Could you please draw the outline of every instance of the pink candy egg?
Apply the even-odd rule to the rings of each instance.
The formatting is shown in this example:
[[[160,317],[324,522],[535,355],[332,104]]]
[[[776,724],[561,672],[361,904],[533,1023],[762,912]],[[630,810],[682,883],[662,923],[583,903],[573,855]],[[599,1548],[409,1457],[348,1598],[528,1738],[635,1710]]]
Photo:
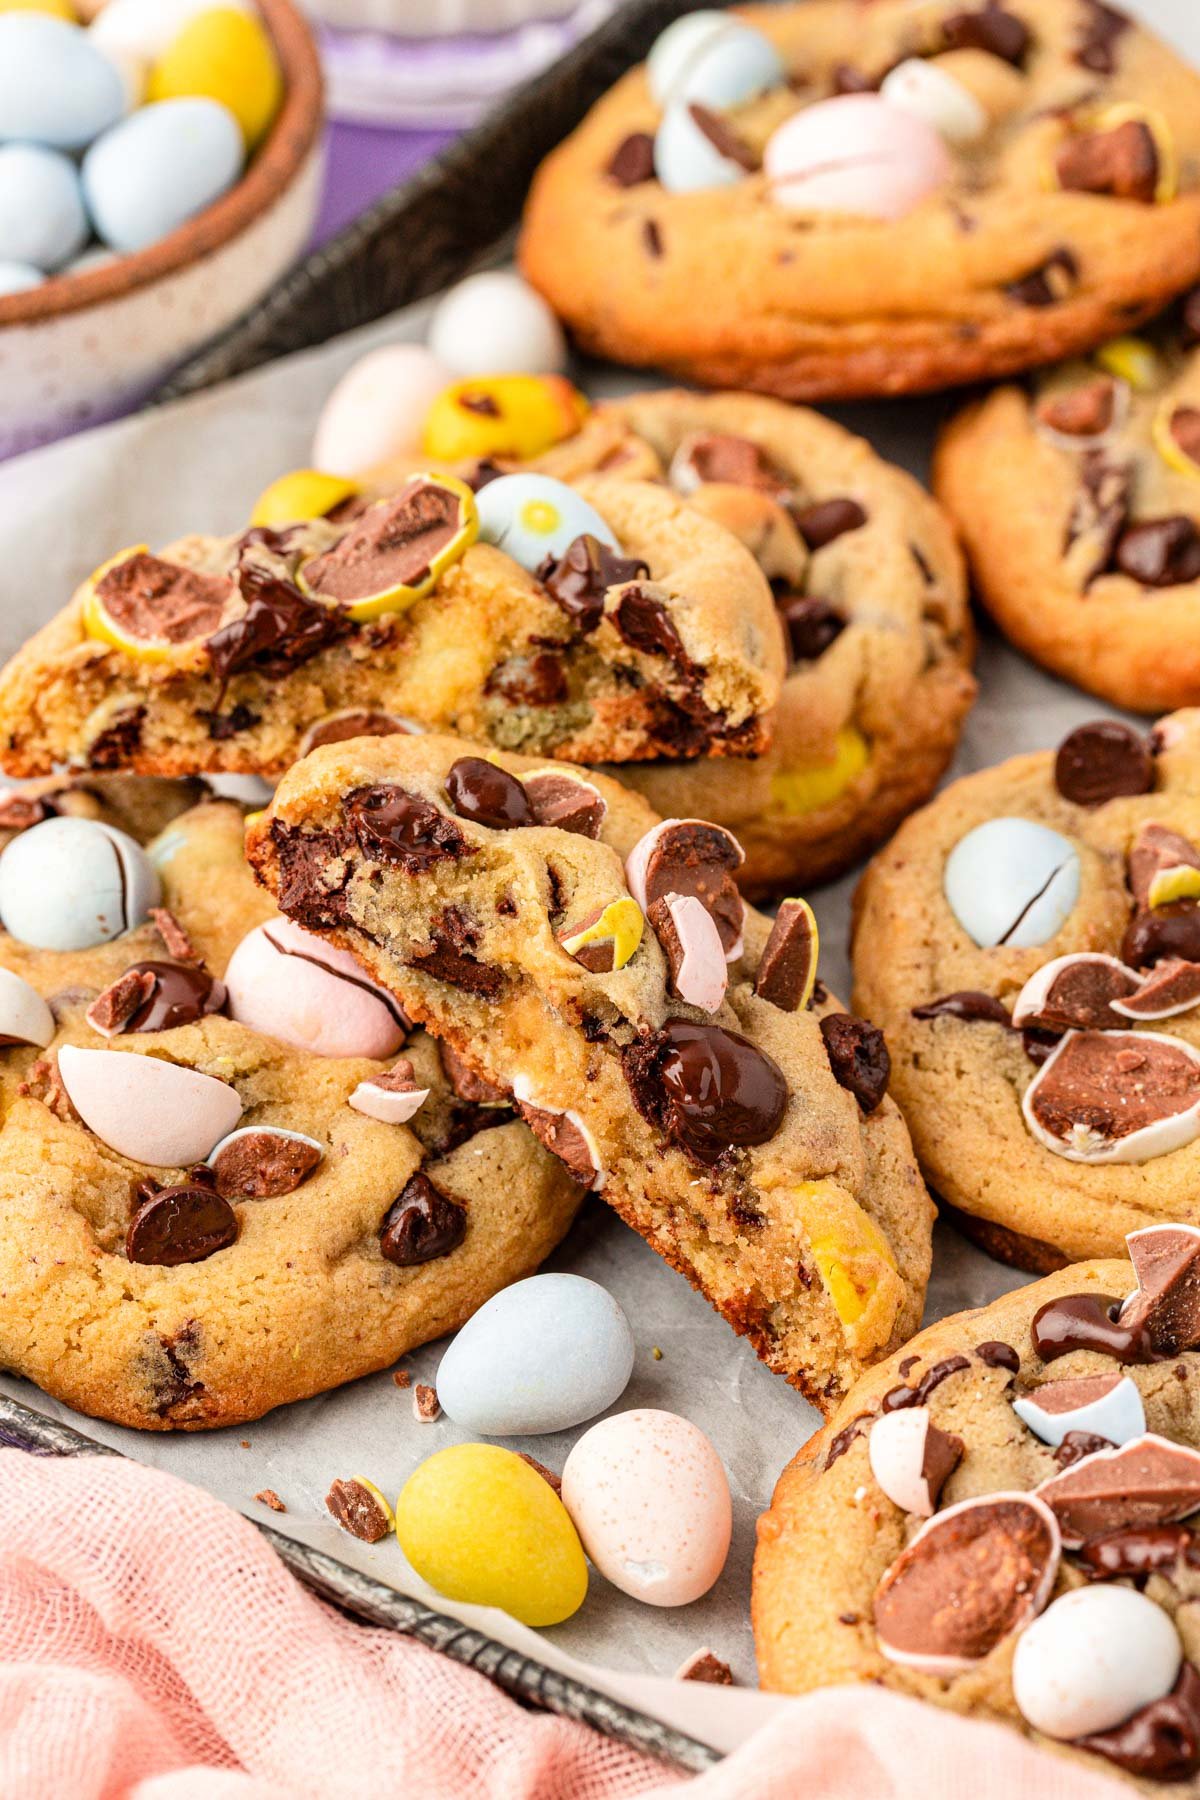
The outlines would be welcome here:
[[[289,921],[279,918],[255,929],[242,940],[232,956],[225,974],[230,1016],[255,1030],[318,1056],[388,1058],[400,1048],[406,1032],[398,1004],[376,985],[353,957]]]
[[[634,1409],[600,1421],[580,1438],[567,1460],[562,1477],[562,1498],[591,1561],[616,1587],[646,1603],[663,1607],[685,1605],[703,1596],[717,1580],[727,1559],[732,1529],[731,1497],[725,1470],[712,1444],[698,1427],[679,1416],[660,1410]]]
[[[766,146],[763,166],[772,199],[779,205],[795,212],[830,212],[888,219],[903,217],[950,177],[952,160],[940,133],[923,119],[870,93],[832,98],[801,110],[777,129]]]
[[[351,367],[331,393],[321,413],[313,443],[312,464],[317,470],[349,477],[361,475],[380,463],[412,453],[415,469],[420,463],[420,441],[425,418],[435,398],[455,380],[452,371],[421,344],[395,344],[372,351]]]
[[[233,1087],[204,1073],[154,1057],[109,1050],[88,1050],[65,1044],[58,1053],[59,1071],[67,1094],[85,1124],[110,1148],[136,1162],[163,1167],[183,1167],[206,1158],[216,1143],[235,1128],[243,1112],[241,1100]]]

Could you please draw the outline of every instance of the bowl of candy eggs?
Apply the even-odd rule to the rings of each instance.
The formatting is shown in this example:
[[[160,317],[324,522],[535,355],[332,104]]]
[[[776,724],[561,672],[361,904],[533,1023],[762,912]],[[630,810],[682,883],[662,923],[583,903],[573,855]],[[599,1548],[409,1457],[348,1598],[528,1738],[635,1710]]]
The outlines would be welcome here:
[[[196,348],[225,328],[267,291],[303,251],[315,218],[320,186],[322,87],[319,59],[310,29],[293,0],[0,0],[0,457],[128,410]]]

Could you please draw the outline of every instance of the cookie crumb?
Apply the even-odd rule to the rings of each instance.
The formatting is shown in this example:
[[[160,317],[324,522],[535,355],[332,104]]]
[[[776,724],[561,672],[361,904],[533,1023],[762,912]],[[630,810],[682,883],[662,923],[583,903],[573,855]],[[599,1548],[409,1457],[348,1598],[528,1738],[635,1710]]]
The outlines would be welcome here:
[[[654,1346],[652,1349],[652,1356],[654,1360],[659,1361],[663,1360],[663,1350],[658,1346]]]
[[[393,1372],[392,1380],[399,1389],[408,1389],[411,1384],[411,1374],[405,1369],[401,1369]]]
[[[424,1384],[417,1384],[413,1390],[413,1398],[412,1403],[414,1416],[418,1422],[427,1423],[436,1421],[441,1415],[442,1409],[434,1387]]]
[[[548,1483],[557,1496],[561,1499],[561,1478],[551,1470],[529,1454],[522,1452],[518,1452],[519,1459],[526,1463]]]
[[[248,1449],[251,1447],[250,1440],[242,1439],[238,1441],[241,1448]]]
[[[705,1646],[692,1653],[676,1672],[675,1678],[680,1680],[732,1686],[736,1685],[730,1666]]]
[[[374,1544],[385,1538],[393,1527],[394,1519],[390,1508],[377,1488],[362,1478],[334,1479],[324,1503],[340,1527],[361,1541]]]
[[[273,1489],[266,1488],[255,1494],[254,1499],[276,1513],[286,1513],[287,1509],[285,1504]]]

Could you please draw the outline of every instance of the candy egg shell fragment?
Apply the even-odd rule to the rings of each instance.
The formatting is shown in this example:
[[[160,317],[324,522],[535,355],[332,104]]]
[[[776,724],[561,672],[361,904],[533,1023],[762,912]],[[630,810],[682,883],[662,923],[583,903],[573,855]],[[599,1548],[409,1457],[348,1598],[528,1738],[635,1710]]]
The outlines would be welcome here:
[[[634,1342],[628,1321],[617,1301],[601,1286],[578,1275],[557,1273],[534,1276],[495,1294],[461,1329],[442,1358],[437,1377],[438,1397],[446,1414],[465,1430],[488,1436],[524,1436],[566,1430],[598,1415],[616,1402],[627,1387],[634,1363]]]
[[[762,163],[772,201],[788,210],[799,212],[831,212],[891,219],[903,216],[947,181],[952,162],[941,135],[922,119],[872,94],[857,94],[822,101],[793,115],[769,138]]]
[[[326,516],[358,492],[356,484],[347,478],[328,474],[314,469],[301,469],[281,475],[259,495],[251,512],[250,523],[256,527],[281,527]]]
[[[449,386],[433,401],[426,418],[421,440],[426,455],[439,462],[465,462],[484,457],[533,458],[577,431],[588,410],[588,402],[566,379],[555,375],[502,374],[468,379]]]
[[[367,509],[330,550],[301,564],[296,579],[302,592],[339,608],[353,621],[364,622],[407,609],[431,590],[448,568],[462,557],[478,535],[479,524],[474,495],[468,486],[453,476],[414,475],[397,493]]]
[[[30,984],[12,971],[0,967],[0,1050],[15,1044],[30,1044],[46,1048],[56,1033],[56,1024],[49,1006]]]
[[[1145,1413],[1139,1389],[1130,1377],[1113,1374],[1049,1382],[1012,1401],[1014,1412],[1041,1441],[1056,1448],[1069,1433],[1082,1432],[1104,1438],[1118,1446],[1145,1433]]]
[[[669,893],[690,893],[699,898],[715,919],[729,963],[738,960],[744,949],[742,927],[744,907],[733,880],[733,871],[744,862],[744,853],[736,838],[729,831],[701,819],[669,819],[662,821],[637,841],[626,859],[625,872],[630,892],[644,912]]]
[[[1123,336],[1107,341],[1093,353],[1094,360],[1101,368],[1139,393],[1151,391],[1163,377],[1162,362],[1155,347],[1146,339],[1130,336]]]
[[[86,153],[82,168],[83,191],[98,235],[112,248],[130,253],[159,241],[217,199],[237,181],[243,165],[244,146],[238,123],[226,107],[206,98],[182,98],[163,101],[136,111],[99,137]]]
[[[268,805],[275,791],[275,785],[258,776],[217,773],[203,776],[205,784],[216,798],[231,800],[240,805],[258,809]]]
[[[205,1159],[218,1141],[235,1129],[243,1108],[235,1088],[203,1073],[153,1057],[108,1050],[84,1050],[65,1044],[58,1053],[58,1068],[67,1094],[85,1124],[110,1148],[136,1162],[164,1167],[182,1167]]]
[[[395,1512],[397,1540],[416,1572],[438,1592],[464,1603],[496,1606],[529,1626],[540,1627],[559,1623],[576,1612],[586,1596],[588,1577],[583,1551],[568,1514],[547,1481],[515,1453],[495,1445],[461,1444],[438,1451],[418,1467],[400,1493]]]
[[[703,127],[711,118],[693,104],[680,102],[668,109],[656,134],[654,144],[654,166],[657,179],[668,192],[692,192],[733,184],[743,180],[747,172],[746,160],[727,151],[736,148],[737,140],[715,119],[711,120],[715,137]]]
[[[71,151],[79,151],[121,118],[125,103],[124,85],[116,68],[80,27],[47,15],[14,12],[0,14],[0,140],[19,141]]]
[[[1015,817],[989,820],[966,834],[951,850],[944,868],[944,896],[959,923],[976,944],[986,948],[1003,944],[1029,948],[1046,942],[1062,927],[1078,900],[1081,875],[1078,855],[1069,841],[1060,834],[1033,821]]]
[[[1029,1085],[1022,1099],[1022,1112],[1030,1132],[1043,1146],[1068,1160],[1093,1164],[1145,1162],[1187,1145],[1200,1133],[1200,1053],[1179,1039],[1145,1032],[1068,1031]]]
[[[884,78],[879,90],[882,100],[911,113],[933,127],[950,143],[963,144],[972,142],[983,136],[988,127],[988,115],[973,94],[948,71],[922,59],[911,58],[895,66]]]
[[[510,373],[549,374],[562,372],[566,361],[566,344],[562,328],[546,301],[514,271],[494,270],[476,273],[449,290],[435,308],[429,331],[429,350],[458,376],[483,376],[498,370]]]
[[[241,941],[230,960],[225,976],[230,1016],[249,1027],[318,1056],[388,1058],[401,1047],[405,1033],[397,1007],[346,952],[281,918],[254,929]]]
[[[871,1427],[867,1445],[871,1470],[886,1496],[905,1511],[925,1518],[933,1515],[942,1485],[963,1454],[962,1440],[933,1426],[929,1408],[916,1406],[878,1415]]]
[[[562,1477],[563,1500],[596,1567],[621,1590],[646,1603],[659,1606],[686,1605],[711,1589],[725,1565],[732,1529],[731,1500],[725,1470],[710,1441],[690,1422],[668,1412],[643,1409],[622,1413],[598,1423],[579,1439],[567,1460]]]
[[[0,146],[0,260],[34,265],[44,271],[59,269],[76,255],[89,235],[78,174],[71,160],[57,151],[35,145],[11,144]]]
[[[636,901],[626,896],[609,903],[594,917],[568,929],[559,941],[563,949],[592,972],[605,973],[621,969],[631,960],[641,943],[644,931],[644,916]]]
[[[1013,1696],[1024,1719],[1036,1730],[1061,1742],[1113,1727],[1173,1688],[1183,1658],[1177,1631],[1168,1614],[1136,1590],[1108,1585],[1093,1585],[1060,1596],[1020,1635],[1015,1650],[1012,1670]]]
[[[1197,1304],[1197,1276],[1200,1269],[1200,1228],[1173,1223],[1147,1227],[1126,1235],[1126,1246],[1139,1285],[1123,1301],[1117,1320],[1123,1326],[1144,1331],[1156,1353],[1171,1354],[1200,1342],[1200,1319]]]
[[[87,636],[113,645],[141,662],[169,662],[192,668],[203,655],[203,640],[218,629],[233,588],[229,577],[202,573],[152,555],[144,544],[126,548],[97,567],[82,592],[81,621]]]
[[[384,1124],[403,1125],[410,1121],[429,1097],[430,1089],[419,1087],[411,1081],[406,1084],[385,1078],[373,1078],[358,1084],[349,1098],[349,1105],[355,1110]]]
[[[588,534],[614,549],[620,548],[614,533],[598,512],[568,485],[550,477],[536,474],[511,474],[488,483],[477,496],[480,538],[494,545],[533,574],[548,557],[561,557],[576,538]]]
[[[53,817],[14,837],[0,857],[0,919],[14,938],[37,948],[53,950],[80,950],[106,942],[142,923],[162,896],[158,876],[142,848],[121,830],[90,820]]]
[[[422,345],[394,344],[372,351],[353,365],[335,386],[321,413],[313,440],[312,459],[316,469],[352,479],[405,454],[418,454],[423,424],[431,406],[452,380],[452,372]]]

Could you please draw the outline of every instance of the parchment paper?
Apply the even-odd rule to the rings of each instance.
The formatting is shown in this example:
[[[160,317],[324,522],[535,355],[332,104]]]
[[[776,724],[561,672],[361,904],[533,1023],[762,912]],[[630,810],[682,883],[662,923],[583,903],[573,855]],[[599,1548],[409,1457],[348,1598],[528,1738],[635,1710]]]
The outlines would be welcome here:
[[[322,1503],[332,1477],[363,1473],[393,1497],[420,1459],[463,1436],[448,1420],[422,1426],[387,1372],[277,1412],[253,1426],[197,1435],[140,1435],[74,1416],[20,1379],[0,1377],[4,1391],[143,1461],[202,1486],[232,1505],[473,1623],[491,1635],[727,1750],[782,1701],[754,1693],[664,1681],[692,1650],[707,1643],[752,1687],[754,1663],[747,1602],[756,1520],[783,1465],[820,1421],[814,1411],[598,1201],[589,1201],[565,1244],[547,1266],[587,1274],[613,1291],[630,1317],[637,1345],[636,1371],[618,1407],[651,1406],[681,1412],[707,1431],[726,1463],[735,1499],[735,1534],[728,1566],[712,1593],[688,1609],[660,1610],[638,1605],[594,1575],[588,1600],[576,1618],[549,1632],[533,1633],[495,1612],[456,1606],[430,1593],[408,1568],[394,1540],[369,1548],[338,1530]],[[59,607],[94,564],[123,544],[145,540],[154,546],[188,531],[225,531],[240,526],[256,493],[282,470],[307,463],[314,420],[333,382],[363,351],[380,342],[422,337],[428,309],[423,307],[204,395],[55,445],[0,467],[0,652],[5,656]],[[1110,710],[1041,673],[985,631],[979,664],[981,690],[952,773],[963,774],[1022,750],[1052,746],[1075,724]],[[830,409],[891,457],[924,478],[934,429],[955,402],[943,400]],[[987,1301],[1023,1280],[939,1226],[927,1319]],[[813,895],[822,933],[821,977],[845,999],[850,986],[845,944],[853,876]],[[1147,0],[1135,7],[1200,59],[1200,25],[1187,0]],[[510,1442],[558,1469],[578,1433]],[[595,394],[625,392],[638,378],[593,365],[581,377]],[[443,1344],[435,1344],[403,1361],[415,1381],[434,1382]],[[265,1486],[276,1489],[289,1511],[268,1515],[251,1497]]]

